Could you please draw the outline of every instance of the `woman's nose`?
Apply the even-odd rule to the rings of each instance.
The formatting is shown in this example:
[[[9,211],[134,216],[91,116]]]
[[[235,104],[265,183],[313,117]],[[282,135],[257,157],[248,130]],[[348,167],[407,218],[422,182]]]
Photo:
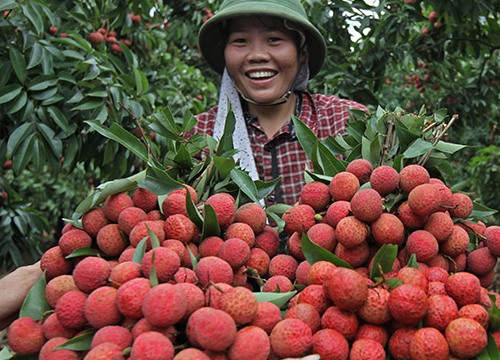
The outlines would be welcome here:
[[[267,61],[270,59],[270,55],[267,47],[265,43],[259,42],[254,42],[250,47],[247,55],[247,59],[250,61],[256,61],[260,62],[263,61]]]

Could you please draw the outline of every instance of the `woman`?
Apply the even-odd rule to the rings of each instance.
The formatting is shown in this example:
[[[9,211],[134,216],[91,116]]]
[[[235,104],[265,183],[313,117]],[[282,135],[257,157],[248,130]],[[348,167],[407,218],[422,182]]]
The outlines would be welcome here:
[[[318,73],[325,59],[326,49],[325,41],[320,33],[310,22],[299,0],[274,0],[263,1],[227,0],[222,3],[219,11],[202,26],[199,33],[200,49],[208,64],[223,77],[218,106],[196,116],[198,121],[193,131],[208,134],[220,139],[229,107],[235,113],[236,129],[233,135],[234,147],[240,150],[238,156],[241,165],[255,179],[266,181],[281,177],[280,183],[266,200],[267,204],[282,203],[292,204],[297,201],[304,183],[304,169],[312,166],[296,137],[291,119],[294,114],[311,129],[319,139],[342,134],[349,119],[349,109],[367,110],[364,105],[329,95],[309,93],[306,88],[309,79]]]

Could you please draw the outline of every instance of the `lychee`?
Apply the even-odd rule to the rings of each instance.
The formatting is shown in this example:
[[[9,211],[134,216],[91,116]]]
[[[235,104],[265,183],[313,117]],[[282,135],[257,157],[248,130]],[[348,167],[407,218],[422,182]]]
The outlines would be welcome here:
[[[361,266],[366,263],[370,256],[370,249],[367,241],[363,241],[360,245],[352,248],[347,248],[342,244],[340,242],[336,245],[335,252],[334,252],[336,256],[345,261],[353,267],[356,268]]]
[[[80,354],[75,351],[71,350],[63,349],[54,349],[57,347],[67,342],[69,339],[65,337],[56,337],[48,340],[42,347],[38,355],[38,360],[77,360],[81,359]]]
[[[271,346],[274,353],[281,358],[292,357],[299,357],[308,353],[312,345],[312,332],[309,326],[299,319],[285,319],[276,324],[270,335]]]
[[[298,295],[297,303],[308,303],[312,305],[317,309],[320,314],[323,314],[326,310],[326,309],[330,307],[332,303],[330,299],[325,292],[322,285],[311,284],[305,287]]]
[[[322,315],[321,320],[321,324],[322,328],[330,328],[340,332],[345,338],[349,341],[353,340],[358,330],[360,321],[355,312],[340,309],[336,306],[329,306],[326,310]]]
[[[399,174],[396,169],[390,166],[384,165],[374,168],[370,176],[370,182],[372,189],[376,190],[383,197],[387,195],[396,191],[399,185]]]
[[[132,198],[134,206],[142,209],[147,213],[158,208],[158,196],[151,191],[147,189],[143,188],[137,188],[132,194]]]
[[[40,351],[46,340],[43,331],[42,324],[34,319],[26,316],[14,320],[9,326],[7,334],[7,343],[12,350],[18,354],[23,355],[34,354]]]
[[[113,223],[104,226],[100,229],[97,235],[97,245],[101,251],[105,254],[109,256],[113,256],[117,257],[123,252],[128,245],[128,241],[120,229],[120,225]]]
[[[183,318],[187,310],[187,299],[185,293],[180,288],[175,285],[169,284],[159,284],[148,291],[143,300],[142,307],[142,311],[148,322],[154,326],[161,327],[165,327],[176,324],[178,322]]]
[[[199,280],[199,284],[202,288],[206,286],[211,282],[215,282],[216,283],[221,282],[231,284],[233,276],[233,271],[230,264],[224,260],[218,257],[214,256],[210,256],[201,258],[195,270],[196,276],[197,274]]]
[[[119,287],[117,295],[117,305],[119,310],[124,316],[138,319],[143,317],[142,308],[142,302],[147,293],[152,286],[149,280],[141,277],[130,280]]]
[[[184,194],[178,193],[169,193],[162,203],[161,206],[162,211],[165,218],[176,214],[180,214],[188,216],[187,208],[186,203],[186,198]]]
[[[92,246],[92,239],[84,230],[78,229],[74,229],[67,232],[60,237],[58,244],[64,256],[68,256],[74,251],[81,248],[87,248]]]
[[[173,359],[174,355],[174,346],[168,337],[156,331],[149,331],[139,335],[133,342],[130,354],[130,359],[150,359],[152,360]]]
[[[294,286],[291,280],[287,277],[283,275],[273,275],[268,278],[262,287],[261,292],[288,292],[294,290]]]
[[[236,238],[230,238],[225,241],[221,245],[217,254],[218,257],[224,260],[235,270],[246,264],[250,256],[250,248],[248,244],[243,240],[235,237]]]
[[[441,194],[438,187],[434,184],[427,183],[418,185],[411,190],[408,195],[408,204],[414,213],[422,217],[426,217],[437,211],[441,205]]]
[[[396,214],[403,224],[406,229],[413,230],[418,229],[423,227],[427,218],[417,215],[409,206],[407,201],[403,201],[399,206]]]
[[[285,315],[284,319],[294,318],[295,319],[300,319],[310,327],[313,334],[319,330],[321,326],[321,319],[320,315],[314,306],[310,304],[306,303],[299,303],[289,309]]]
[[[456,272],[449,276],[445,283],[445,288],[449,296],[453,298],[457,304],[458,307],[460,308],[465,305],[469,304],[478,303],[481,295],[481,287],[479,279],[474,275],[470,273],[466,272]]]
[[[217,307],[229,314],[234,320],[237,325],[241,325],[250,323],[256,315],[258,310],[258,301],[252,291],[244,287],[238,286],[223,293],[220,298]]]
[[[99,329],[105,326],[118,324],[122,319],[122,315],[118,309],[117,304],[117,294],[118,290],[116,288],[109,286],[104,286],[96,289],[90,293],[86,300],[84,308],[84,315],[90,325],[97,329]]]
[[[386,359],[386,354],[384,349],[382,345],[378,342],[374,340],[370,339],[358,339],[353,342],[349,355],[349,360],[382,360]]]
[[[295,232],[302,233],[306,232],[316,223],[315,216],[315,210],[311,206],[304,204],[300,204],[292,207],[283,214],[282,218],[285,223],[284,230],[286,233],[290,235]]]
[[[340,220],[335,229],[335,237],[338,242],[347,248],[353,248],[358,246],[365,242],[369,234],[369,228],[364,222],[353,216],[348,216]]]
[[[292,282],[295,278],[295,272],[298,265],[297,260],[290,255],[286,254],[279,254],[271,258],[269,265],[268,271],[270,276],[278,275],[282,275],[288,277]]]
[[[312,242],[326,250],[333,252],[337,242],[335,238],[335,231],[334,227],[326,223],[316,223],[307,231],[307,235]]]
[[[308,272],[307,277],[307,284],[317,284],[321,285],[327,280],[332,277],[334,273],[333,271],[336,267],[336,265],[328,261],[324,260],[318,260],[311,265]]]
[[[482,276],[487,274],[495,268],[497,262],[497,258],[492,255],[488,247],[482,247],[473,250],[468,253],[467,260],[467,270],[472,273],[478,276]]]
[[[124,350],[132,344],[132,335],[129,329],[122,326],[114,325],[110,325],[101,328],[96,331],[92,339],[91,345],[91,349],[103,343],[110,342],[118,345],[121,350]]]
[[[64,327],[59,321],[57,314],[54,312],[49,315],[46,318],[43,322],[42,327],[45,338],[49,339],[58,337],[71,338],[76,334],[78,330]]]
[[[89,293],[107,283],[111,271],[111,267],[107,260],[94,256],[88,256],[81,260],[75,267],[73,271],[73,276],[75,283],[80,290],[84,292]]]
[[[313,181],[305,184],[302,188],[299,199],[299,204],[305,204],[310,206],[317,212],[325,210],[327,206],[331,203],[331,197],[328,185],[320,181]]]
[[[312,345],[312,353],[320,355],[321,359],[330,360],[342,359],[344,360],[348,359],[349,349],[349,345],[347,341],[343,335],[334,329],[330,329],[326,328],[318,331],[313,334]]]
[[[217,256],[220,246],[224,243],[223,239],[217,236],[209,236],[202,240],[202,242],[200,243],[198,248],[199,252],[201,258],[209,256]]]
[[[399,187],[404,193],[409,194],[412,189],[419,185],[429,183],[430,176],[426,168],[420,165],[412,164],[404,167],[400,170],[399,174],[400,178]]]
[[[260,234],[265,229],[267,216],[265,211],[259,203],[250,202],[242,205],[237,208],[235,212],[234,222],[239,222],[248,224],[252,229],[255,234]]]
[[[90,210],[84,214],[81,219],[83,230],[85,230],[90,236],[96,238],[97,234],[102,227],[110,222],[110,221],[106,216],[102,207],[98,207]]]
[[[65,327],[73,329],[78,329],[84,326],[87,322],[84,312],[85,304],[88,295],[80,290],[74,290],[68,292],[61,296],[55,307],[55,311],[61,324]]]
[[[250,250],[250,256],[246,264],[247,267],[256,271],[260,275],[258,276],[264,277],[268,273],[268,269],[270,261],[270,257],[265,251],[260,248],[255,247]]]
[[[461,193],[453,193],[452,200],[452,206],[448,210],[452,218],[458,218],[465,219],[470,216],[474,206],[471,198],[467,194]]]
[[[279,307],[273,303],[264,301],[258,303],[258,309],[256,314],[250,324],[261,328],[268,334],[270,334],[272,330],[277,323],[282,320],[281,311]]]
[[[147,220],[139,223],[132,229],[129,235],[129,239],[130,243],[133,247],[137,247],[137,246],[143,238],[146,238],[147,245],[146,246],[146,250],[150,250],[152,247],[151,239],[150,238],[148,229],[154,233],[158,239],[160,245],[165,239],[165,232],[163,226],[163,221],[156,220],[156,221]]]
[[[122,232],[128,235],[132,229],[137,224],[142,221],[148,220],[147,213],[142,209],[136,206],[132,206],[125,209],[119,214],[117,222],[118,222],[119,228]]]
[[[350,201],[339,200],[334,202],[327,208],[326,213],[323,219],[330,225],[335,228],[339,221],[350,214]]]
[[[389,312],[394,319],[404,325],[408,325],[415,326],[423,319],[428,309],[428,299],[425,291],[414,285],[408,284],[404,284],[397,287],[391,291],[388,302]]]
[[[376,341],[384,347],[386,346],[388,339],[388,332],[385,326],[377,325],[366,323],[362,323],[359,327],[357,332],[355,336],[355,340],[362,339],[371,339]]]
[[[256,326],[246,326],[238,331],[233,343],[227,351],[227,353],[229,360],[264,360],[268,359],[271,350],[270,345],[270,340],[266,332],[262,329]]]
[[[358,315],[361,319],[367,323],[378,325],[382,325],[388,323],[391,319],[391,317],[388,306],[388,300],[390,294],[388,290],[381,287],[376,288],[368,288],[368,295],[366,300],[358,310]]]
[[[360,187],[360,183],[358,178],[353,174],[347,171],[343,171],[336,174],[331,180],[329,186],[329,190],[332,197],[334,201],[344,200],[345,201],[350,201],[353,196],[358,190]]]
[[[347,268],[337,267],[331,271],[331,276],[323,282],[323,286],[327,295],[339,309],[357,311],[364,303],[367,299],[368,295],[368,287],[366,283],[365,278],[355,271]]]
[[[49,305],[54,308],[57,302],[62,295],[67,292],[73,290],[78,290],[76,284],[72,275],[64,274],[66,275],[60,275],[48,281],[45,290],[45,296]]]
[[[191,241],[197,233],[195,228],[196,226],[186,215],[182,214],[174,214],[167,217],[164,222],[164,230],[166,239],[176,239],[182,241],[183,243],[187,243]]]
[[[118,287],[124,283],[132,279],[137,278],[142,276],[141,264],[133,261],[123,261],[117,265],[112,268],[109,278],[110,283]]]
[[[428,297],[428,303],[429,305],[427,313],[424,318],[424,326],[432,327],[440,331],[444,331],[446,327],[450,322],[458,317],[458,308],[456,303],[450,296],[446,295],[433,295]]]
[[[142,262],[142,270],[145,276],[149,278],[154,268],[154,270],[157,278],[160,283],[164,283],[170,281],[181,266],[181,261],[177,253],[165,247],[158,247],[150,250],[145,253]]]
[[[370,228],[371,234],[373,238],[378,245],[391,244],[395,244],[401,246],[404,240],[405,232],[404,226],[400,219],[396,215],[389,213],[382,213],[380,217],[372,223],[370,224]]]
[[[454,258],[460,255],[465,253],[469,247],[470,239],[466,231],[461,227],[455,224],[453,228],[452,234],[445,240],[439,244],[440,251],[444,254]]]
[[[224,351],[232,345],[236,337],[237,331],[236,324],[231,316],[224,311],[210,307],[204,307],[195,311],[188,320],[186,327],[186,334],[191,344],[195,346],[199,346],[206,350],[217,351]]]
[[[378,192],[370,188],[362,189],[355,193],[350,202],[351,211],[356,218],[362,221],[367,222],[373,222],[379,218],[383,211],[383,202],[382,198]]]
[[[438,242],[442,242],[451,235],[453,231],[453,227],[454,223],[448,213],[444,212],[435,212],[430,215],[425,222],[424,229],[430,232],[435,237]]]
[[[439,250],[439,245],[435,237],[429,232],[425,230],[416,230],[408,235],[406,244],[407,254],[415,254],[417,261],[422,262],[426,262],[438,254]]]
[[[255,241],[255,246],[260,248],[264,250],[268,254],[270,258],[274,257],[278,253],[279,247],[279,243],[280,241],[278,232],[274,228],[270,226],[266,226],[264,230],[256,236]]]
[[[496,257],[500,257],[500,226],[494,225],[490,225],[492,226],[488,226],[485,230],[484,233],[486,245],[492,254],[492,255]]]
[[[438,329],[431,327],[425,327],[417,330],[414,335],[410,343],[410,353],[411,359],[418,360],[432,359],[435,360],[445,360],[449,359],[449,349],[447,341],[444,335]]]
[[[235,211],[235,200],[230,194],[226,193],[217,193],[208,197],[205,202],[205,206],[210,205],[214,211],[220,226],[222,229],[226,229],[234,221]]]
[[[113,222],[117,223],[119,215],[124,209],[129,207],[134,206],[133,200],[128,194],[124,193],[116,193],[118,194],[111,195],[106,198],[103,208],[105,214],[107,218]]]
[[[351,173],[355,175],[358,179],[361,185],[368,182],[373,169],[372,164],[368,160],[364,159],[354,159],[346,166],[346,171]]]
[[[452,354],[460,358],[475,358],[486,348],[488,341],[487,331],[475,320],[467,318],[457,318],[448,325],[445,330],[445,336]]]

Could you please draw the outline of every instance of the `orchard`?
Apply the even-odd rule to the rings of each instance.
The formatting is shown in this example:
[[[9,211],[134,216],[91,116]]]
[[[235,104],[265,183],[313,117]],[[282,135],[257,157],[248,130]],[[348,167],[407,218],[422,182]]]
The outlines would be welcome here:
[[[310,84],[311,91],[333,93],[362,102],[370,108],[371,114],[354,113],[345,135],[320,141],[299,119],[293,119],[298,139],[314,167],[304,172],[304,184],[298,204],[266,206],[264,200],[280,179],[269,182],[255,181],[234,161],[231,135],[235,123],[228,116],[225,134],[219,142],[209,136],[184,137],[195,123],[194,115],[216,104],[219,79],[205,64],[196,45],[197,29],[217,9],[220,1],[176,1],[169,5],[151,1],[129,4],[105,0],[96,4],[83,1],[6,1],[0,4],[0,124],[0,254],[3,273],[40,259],[43,274],[26,298],[17,319],[6,329],[1,359],[288,359],[500,359],[499,295],[495,277],[500,250],[498,172],[499,6],[486,0],[449,2],[388,0],[374,6],[359,2],[312,1],[304,4],[311,18],[328,40],[327,64]]]

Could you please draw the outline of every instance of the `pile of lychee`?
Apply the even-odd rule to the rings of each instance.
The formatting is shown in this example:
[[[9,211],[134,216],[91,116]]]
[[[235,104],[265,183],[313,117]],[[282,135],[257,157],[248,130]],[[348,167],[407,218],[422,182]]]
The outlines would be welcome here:
[[[356,160],[328,182],[312,181],[303,187],[299,202],[283,214],[284,229],[281,235],[269,220],[261,204],[252,202],[240,204],[228,193],[216,193],[201,202],[191,185],[171,192],[163,199],[144,188],[109,196],[102,205],[87,212],[81,218],[81,225],[67,224],[57,244],[42,255],[41,264],[47,284],[45,293],[50,309],[39,320],[25,317],[14,320],[8,331],[8,347],[17,354],[39,354],[39,359],[227,359],[250,360],[281,359],[316,354],[322,359],[396,359],[473,359],[488,346],[488,335],[500,340],[492,315],[500,303],[500,296],[487,288],[493,283],[496,261],[500,253],[500,226],[470,221],[473,202],[465,193],[454,193],[441,181],[431,177],[424,167],[410,164],[398,171],[388,166],[372,167],[368,161]],[[370,278],[378,250],[385,246],[398,247],[391,270]],[[202,215],[210,208],[215,213],[220,231],[215,235],[190,216],[190,200]],[[304,237],[346,263],[345,267],[326,260],[309,261]],[[289,300],[282,307],[256,293],[289,295]],[[77,339],[92,338],[86,347]]]

